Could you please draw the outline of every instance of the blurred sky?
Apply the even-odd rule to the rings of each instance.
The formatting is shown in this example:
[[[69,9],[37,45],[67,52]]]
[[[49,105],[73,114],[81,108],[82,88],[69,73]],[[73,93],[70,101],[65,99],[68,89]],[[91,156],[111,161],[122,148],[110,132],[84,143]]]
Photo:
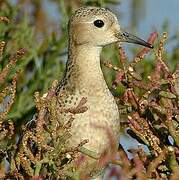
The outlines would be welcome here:
[[[163,24],[166,20],[168,21],[170,28],[170,32],[168,32],[172,34],[174,31],[178,30],[179,32],[179,0],[144,0],[145,2],[144,13],[141,15],[144,16],[140,19],[138,29],[139,33],[146,35],[150,33],[153,28],[157,30],[158,31],[160,31]],[[128,26],[130,21],[130,13],[129,13],[131,10],[131,1],[133,0],[122,0],[122,2],[117,8],[122,15],[121,22],[124,26]]]

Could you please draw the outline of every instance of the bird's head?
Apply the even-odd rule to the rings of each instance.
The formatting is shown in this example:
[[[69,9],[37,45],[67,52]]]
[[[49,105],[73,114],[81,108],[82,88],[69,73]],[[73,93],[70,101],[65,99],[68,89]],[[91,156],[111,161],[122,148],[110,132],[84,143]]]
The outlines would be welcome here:
[[[83,7],[79,9],[78,9],[72,16],[69,22],[69,25],[70,37],[76,45],[81,45],[85,44],[95,46],[105,46],[105,45],[117,42],[125,42],[139,44],[147,47],[152,48],[152,45],[137,37],[129,33],[122,31],[119,24],[117,17],[110,11],[104,8],[94,7]]]

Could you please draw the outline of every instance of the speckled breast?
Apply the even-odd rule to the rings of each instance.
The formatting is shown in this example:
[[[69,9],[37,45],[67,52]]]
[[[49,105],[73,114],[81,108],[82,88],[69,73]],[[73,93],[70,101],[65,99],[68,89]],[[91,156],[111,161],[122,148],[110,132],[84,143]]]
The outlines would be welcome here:
[[[69,107],[76,106],[84,96],[85,97],[87,98],[87,103],[84,105],[86,105],[88,109],[85,113],[76,114],[71,128],[71,132],[72,136],[69,140],[68,145],[73,147],[78,145],[81,142],[86,139],[90,140],[89,141],[88,143],[84,145],[84,147],[93,152],[98,154],[99,155],[105,151],[105,150],[110,149],[110,145],[111,143],[110,141],[115,139],[116,143],[116,145],[118,144],[119,134],[119,127],[120,129],[119,120],[119,114],[117,106],[113,96],[112,95],[108,89],[106,89],[105,92],[101,93],[102,92],[96,92],[94,96],[85,96],[86,92],[84,95],[80,93],[81,94],[78,93],[71,95],[66,96],[64,105],[65,107]],[[68,119],[68,115],[64,115],[67,116],[64,118]]]

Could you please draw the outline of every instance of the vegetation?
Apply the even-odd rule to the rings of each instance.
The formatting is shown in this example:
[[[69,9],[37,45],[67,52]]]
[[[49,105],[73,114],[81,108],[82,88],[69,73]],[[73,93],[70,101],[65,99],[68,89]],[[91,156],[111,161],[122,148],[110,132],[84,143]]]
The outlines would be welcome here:
[[[96,5],[105,7],[120,2],[116,0],[86,1],[67,1],[49,0],[49,3],[57,7],[57,11],[62,17],[58,19],[49,17],[48,11],[43,8],[44,1],[40,0],[34,0],[30,2],[23,0],[19,0],[17,4],[7,1],[0,1],[0,178],[3,179],[72,179],[87,178],[75,172],[70,162],[75,158],[77,153],[87,141],[82,142],[75,148],[71,149],[65,148],[65,142],[70,136],[70,129],[74,114],[83,113],[86,109],[85,104],[87,99],[82,99],[80,103],[75,107],[70,109],[59,109],[56,107],[57,99],[55,92],[56,85],[64,70],[64,59],[66,59],[67,49],[67,22],[72,11],[78,7],[84,5]],[[135,55],[133,59],[129,60],[126,56],[123,48],[118,48],[118,45],[112,45],[104,49],[102,56],[103,70],[110,89],[116,97],[121,115],[122,123],[121,121],[122,131],[126,130],[129,135],[140,143],[146,145],[147,151],[141,147],[130,149],[124,149],[120,144],[118,154],[113,154],[109,157],[101,156],[98,166],[100,166],[109,161],[117,165],[110,168],[109,177],[116,177],[119,179],[169,179],[174,180],[178,178],[179,160],[179,68],[177,62],[179,58],[179,51],[177,46],[169,54],[163,49],[167,39],[167,34],[165,33],[158,38],[158,34],[154,31],[148,39],[155,47],[150,56],[145,55],[149,53],[149,49],[145,48],[141,50],[134,49]],[[60,125],[58,118],[58,113],[62,111],[71,113],[71,117],[65,126]],[[57,19],[60,23],[57,30],[56,23]],[[132,154],[132,158],[128,156],[127,151]],[[111,146],[114,145],[110,136]],[[173,39],[178,39],[175,35]],[[110,62],[105,60],[110,58]],[[116,161],[116,156],[120,157]],[[80,159],[77,165],[80,165]]]

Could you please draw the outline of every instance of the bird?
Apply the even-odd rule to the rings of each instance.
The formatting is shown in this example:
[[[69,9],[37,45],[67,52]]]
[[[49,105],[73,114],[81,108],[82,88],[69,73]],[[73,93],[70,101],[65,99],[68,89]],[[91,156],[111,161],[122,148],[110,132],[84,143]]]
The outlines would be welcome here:
[[[116,144],[113,150],[117,151],[119,138],[120,138],[120,118],[117,104],[105,81],[101,67],[100,60],[100,55],[104,46],[114,43],[120,43],[124,42],[133,43],[152,48],[151,44],[121,29],[119,22],[115,14],[106,8],[86,6],[88,7],[81,7],[74,12],[71,17],[68,24],[68,34],[69,38],[68,47],[68,59],[66,65],[66,71],[56,90],[61,108],[71,108],[77,105],[83,97],[87,99],[86,105],[87,109],[85,112],[74,115],[74,119],[70,130],[71,136],[68,141],[67,146],[71,147],[75,147],[81,142],[86,139],[89,141],[83,146],[87,150],[94,153],[99,158],[104,152],[110,151],[110,139],[107,131],[111,132],[116,141]],[[91,176],[97,172],[96,167],[96,160],[89,156],[86,165],[82,168],[84,172]],[[60,117],[64,123],[68,121],[71,113],[61,113]]]

